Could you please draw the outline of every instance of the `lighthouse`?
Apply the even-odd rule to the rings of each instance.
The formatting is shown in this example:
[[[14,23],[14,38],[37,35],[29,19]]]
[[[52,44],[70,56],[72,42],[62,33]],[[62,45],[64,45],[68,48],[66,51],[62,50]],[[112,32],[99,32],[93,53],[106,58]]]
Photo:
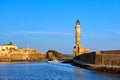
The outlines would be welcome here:
[[[90,50],[81,46],[80,42],[81,38],[81,30],[80,21],[78,20],[76,21],[75,30],[75,44],[73,52],[74,56],[75,57],[81,54],[88,53],[90,52]]]

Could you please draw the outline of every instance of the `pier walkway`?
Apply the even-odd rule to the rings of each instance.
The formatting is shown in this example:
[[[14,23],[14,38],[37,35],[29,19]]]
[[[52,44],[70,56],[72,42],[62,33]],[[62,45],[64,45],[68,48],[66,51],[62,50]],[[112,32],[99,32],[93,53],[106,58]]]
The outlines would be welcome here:
[[[79,60],[73,59],[73,63],[76,65],[87,69],[100,71],[107,72],[114,72],[119,73],[120,71],[120,66],[116,66],[104,65],[99,65],[93,64],[85,63]]]

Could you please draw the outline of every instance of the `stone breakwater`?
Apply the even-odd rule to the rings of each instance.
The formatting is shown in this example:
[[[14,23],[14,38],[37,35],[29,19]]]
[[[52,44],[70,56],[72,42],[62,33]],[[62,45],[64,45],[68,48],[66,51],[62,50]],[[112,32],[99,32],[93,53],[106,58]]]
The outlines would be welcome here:
[[[82,62],[79,60],[77,60],[73,59],[73,64],[77,66],[82,67],[87,69],[100,71],[105,72],[118,73],[120,73],[120,66],[116,66],[102,65],[98,65],[86,63]]]

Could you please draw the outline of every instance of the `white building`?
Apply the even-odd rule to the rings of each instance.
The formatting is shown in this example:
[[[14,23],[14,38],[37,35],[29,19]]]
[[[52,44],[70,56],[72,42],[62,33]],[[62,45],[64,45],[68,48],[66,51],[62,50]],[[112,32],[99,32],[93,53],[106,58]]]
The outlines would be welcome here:
[[[10,50],[14,50],[18,49],[16,45],[10,44],[5,44],[1,46],[0,47],[0,55],[7,55],[8,54]]]

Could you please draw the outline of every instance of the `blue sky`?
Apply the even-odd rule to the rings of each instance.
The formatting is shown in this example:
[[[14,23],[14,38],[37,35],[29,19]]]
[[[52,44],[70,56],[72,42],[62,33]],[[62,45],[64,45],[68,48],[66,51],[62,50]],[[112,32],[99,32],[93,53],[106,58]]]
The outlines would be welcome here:
[[[73,53],[73,47],[75,44],[75,37],[74,39],[75,33],[75,23],[77,19],[79,19],[81,23],[81,44],[85,47],[90,48],[91,51],[102,50],[116,50],[120,49],[120,1],[118,0],[0,0],[0,45],[4,44],[5,43],[9,43],[10,41],[17,45],[19,48],[26,47],[27,47],[27,43],[29,43],[29,47],[32,47],[37,49],[38,51],[45,52],[50,49],[53,49],[63,53]]]

